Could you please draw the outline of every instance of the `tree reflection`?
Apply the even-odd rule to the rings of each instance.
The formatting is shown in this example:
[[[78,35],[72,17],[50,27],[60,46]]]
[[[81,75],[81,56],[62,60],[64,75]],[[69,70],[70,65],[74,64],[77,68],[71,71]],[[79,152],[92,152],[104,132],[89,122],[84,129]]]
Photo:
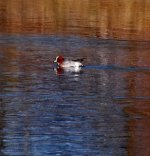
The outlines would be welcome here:
[[[134,0],[123,0],[121,3],[120,0],[113,1],[99,0],[88,0],[84,1],[78,0],[75,1],[71,0],[42,0],[44,1],[36,0],[24,0],[20,1],[14,0],[15,1],[6,0],[4,1],[0,1],[1,9],[1,19],[0,33],[20,33],[24,34],[27,33],[37,34],[35,33],[46,34],[74,34],[90,36],[96,36],[101,38],[110,39],[117,39],[140,40],[150,40],[149,31],[150,20],[148,12],[150,7],[150,2],[147,0],[140,1]]]

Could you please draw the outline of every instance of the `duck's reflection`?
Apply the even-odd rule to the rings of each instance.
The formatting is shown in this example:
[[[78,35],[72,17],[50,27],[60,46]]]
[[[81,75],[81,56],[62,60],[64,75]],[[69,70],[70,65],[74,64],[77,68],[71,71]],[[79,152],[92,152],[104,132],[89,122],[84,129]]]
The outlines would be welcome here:
[[[82,67],[73,67],[63,68],[59,66],[60,67],[55,67],[54,70],[57,76],[58,75],[69,74],[73,74],[77,75],[81,73],[82,73]]]

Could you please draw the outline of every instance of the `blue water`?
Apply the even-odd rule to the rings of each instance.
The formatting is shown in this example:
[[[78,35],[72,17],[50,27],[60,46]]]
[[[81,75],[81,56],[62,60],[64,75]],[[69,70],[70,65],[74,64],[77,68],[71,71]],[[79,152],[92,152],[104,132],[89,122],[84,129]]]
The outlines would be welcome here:
[[[150,70],[149,66],[143,66],[139,61],[140,50],[143,49],[143,43],[137,44],[132,44],[126,41],[100,40],[95,38],[91,38],[71,36],[22,36],[11,36],[1,35],[0,38],[0,125],[0,155],[5,156],[58,156],[126,156],[128,152],[128,145],[130,141],[130,132],[128,123],[134,117],[123,110],[130,105],[134,98],[138,99],[143,98],[149,101],[149,90],[141,91],[141,88],[134,88],[134,82],[132,81],[141,82],[144,78],[149,79]],[[66,72],[62,71],[60,75],[54,70],[53,61],[58,54],[74,58],[86,57],[84,64],[86,66],[79,72]],[[144,43],[145,51],[142,53],[147,53],[148,44]],[[145,87],[150,83],[145,81]],[[140,119],[142,116],[138,114],[137,115]],[[137,94],[134,93],[136,89]],[[131,80],[133,83],[129,83]]]

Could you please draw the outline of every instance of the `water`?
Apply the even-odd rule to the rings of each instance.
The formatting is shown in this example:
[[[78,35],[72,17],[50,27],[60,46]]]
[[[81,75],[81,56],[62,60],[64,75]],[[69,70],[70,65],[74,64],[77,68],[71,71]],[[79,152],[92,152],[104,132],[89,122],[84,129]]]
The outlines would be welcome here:
[[[68,36],[16,35],[1,35],[0,38],[0,128],[0,155],[5,156],[42,156],[56,155],[67,156],[82,156],[86,155],[101,156],[114,156],[139,155],[149,156],[150,106],[150,64],[149,60],[150,50],[149,43],[106,40],[101,40],[94,38],[86,37]],[[75,58],[85,57],[85,67],[79,72],[59,72],[53,69],[53,61],[58,54]]]
[[[1,33],[38,34],[62,34],[73,35],[92,36],[96,36],[104,39],[109,39],[136,40],[141,40],[150,41],[150,1],[148,0],[85,0],[24,0],[20,1],[16,0],[11,1],[9,0],[0,0],[0,24],[1,22],[0,29]]]

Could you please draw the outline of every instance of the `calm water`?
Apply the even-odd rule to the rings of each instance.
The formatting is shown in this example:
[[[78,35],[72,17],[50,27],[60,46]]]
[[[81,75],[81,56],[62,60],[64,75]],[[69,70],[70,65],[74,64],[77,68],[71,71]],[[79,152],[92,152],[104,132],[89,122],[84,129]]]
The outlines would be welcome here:
[[[141,40],[150,41],[150,0],[20,0],[0,0],[0,33],[4,33],[39,34],[72,34],[76,34],[84,36],[96,36],[105,39],[109,39],[136,40]]]
[[[149,43],[139,43],[123,41],[101,40],[94,38],[89,38],[70,36],[13,36],[0,35],[0,40],[0,155],[3,156],[64,156],[125,156],[129,155],[138,156],[148,156],[150,153],[149,147],[150,143],[149,135],[150,129],[150,81],[150,48]],[[69,57],[85,57],[85,67],[79,73],[71,72],[66,72],[54,71],[52,61],[59,54]]]

